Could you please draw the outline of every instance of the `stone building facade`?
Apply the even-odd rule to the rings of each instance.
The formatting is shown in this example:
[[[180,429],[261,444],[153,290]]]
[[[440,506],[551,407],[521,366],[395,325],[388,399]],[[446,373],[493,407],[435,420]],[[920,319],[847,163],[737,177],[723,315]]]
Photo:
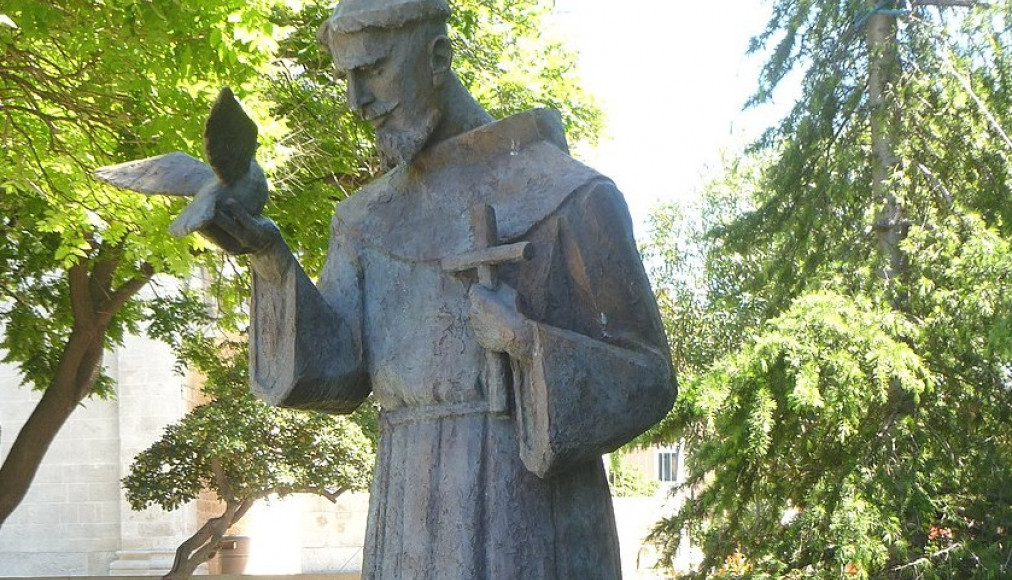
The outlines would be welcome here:
[[[154,442],[164,427],[184,415],[190,394],[186,379],[173,371],[173,358],[165,345],[142,338],[132,338],[127,347],[105,353],[107,372],[118,382],[116,398],[108,400],[89,399],[73,415],[54,441],[23,503],[0,529],[0,570],[10,576],[141,573],[167,560],[196,516],[196,505],[170,513],[137,513],[130,510],[118,485],[134,455]],[[21,386],[21,380],[14,367],[0,364],[0,457],[5,457],[17,433],[41,395]]]

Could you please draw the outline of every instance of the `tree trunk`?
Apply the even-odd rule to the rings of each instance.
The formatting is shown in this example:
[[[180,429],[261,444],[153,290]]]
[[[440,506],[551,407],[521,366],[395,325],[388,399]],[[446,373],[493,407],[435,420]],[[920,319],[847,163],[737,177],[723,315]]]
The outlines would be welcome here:
[[[212,558],[219,549],[224,536],[228,529],[241,519],[258,500],[276,493],[276,488],[261,489],[254,495],[240,499],[235,496],[231,482],[218,459],[213,457],[210,462],[212,474],[218,486],[218,495],[225,503],[225,511],[219,516],[208,520],[200,529],[177,548],[172,568],[161,580],[189,580],[200,565]],[[345,490],[340,488],[334,491],[318,488],[304,488],[291,491],[295,493],[311,493],[321,495],[334,503]]]
[[[866,32],[869,56],[869,78],[868,82],[872,152],[872,194],[879,207],[874,226],[879,248],[886,261],[882,274],[889,279],[902,276],[907,269],[907,259],[900,246],[908,231],[904,209],[889,181],[899,162],[896,151],[900,125],[899,107],[895,106],[895,86],[900,72],[897,45],[896,17],[890,14],[874,13],[868,20]],[[872,0],[868,8],[878,5]]]
[[[226,501],[226,507],[222,515],[210,519],[194,534],[180,545],[177,549],[172,568],[167,574],[163,576],[161,580],[189,580],[198,566],[207,561],[216,553],[219,548],[226,531],[246,514],[258,498],[249,498],[239,501],[233,498]]]
[[[52,442],[71,414],[92,391],[100,373],[106,333],[115,315],[151,278],[153,271],[147,263],[141,266],[140,272],[117,288],[112,288],[114,273],[121,261],[122,243],[114,247],[97,244],[93,259],[82,261],[69,269],[67,277],[74,323],[53,378],[29,418],[16,437],[11,450],[0,469],[0,527],[23,500]]]
[[[20,503],[26,494],[43,459],[56,435],[86,395],[90,393],[96,382],[101,362],[105,328],[88,331],[73,331],[63,352],[57,373],[16,438],[12,447],[0,470],[0,526]]]

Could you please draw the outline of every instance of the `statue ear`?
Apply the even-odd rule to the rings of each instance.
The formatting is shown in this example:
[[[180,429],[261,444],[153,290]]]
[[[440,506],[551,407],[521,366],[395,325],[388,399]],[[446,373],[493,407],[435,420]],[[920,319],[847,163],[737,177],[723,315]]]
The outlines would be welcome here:
[[[440,35],[431,42],[429,49],[431,69],[433,76],[433,85],[438,87],[442,85],[446,77],[451,72],[452,54],[452,48],[449,39],[445,36]]]

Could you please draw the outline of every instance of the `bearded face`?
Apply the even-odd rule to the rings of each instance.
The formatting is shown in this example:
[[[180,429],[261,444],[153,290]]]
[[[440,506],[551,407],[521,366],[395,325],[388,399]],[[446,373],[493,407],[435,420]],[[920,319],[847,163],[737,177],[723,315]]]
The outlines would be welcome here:
[[[431,27],[409,26],[397,30],[372,29],[331,36],[330,45],[338,70],[346,79],[349,105],[375,128],[378,150],[384,163],[390,167],[410,162],[422,151],[439,125],[442,115],[438,81],[434,73],[432,47],[434,42]]]
[[[402,129],[382,126],[376,128],[376,142],[378,151],[385,167],[390,168],[411,162],[423,149],[439,124],[441,113],[437,108],[418,113],[422,117],[410,126]]]

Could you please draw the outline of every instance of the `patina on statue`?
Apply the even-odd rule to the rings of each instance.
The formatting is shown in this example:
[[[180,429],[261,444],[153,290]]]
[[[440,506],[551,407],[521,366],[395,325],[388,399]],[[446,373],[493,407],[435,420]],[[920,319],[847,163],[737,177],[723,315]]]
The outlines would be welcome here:
[[[250,253],[254,277],[251,374],[254,391],[273,404],[350,413],[372,392],[381,406],[381,437],[371,499],[363,577],[370,579],[612,579],[621,577],[613,511],[601,455],[617,448],[663,417],[673,402],[675,388],[662,323],[634,242],[625,201],[612,182],[570,158],[558,115],[539,109],[494,122],[463,87],[451,69],[452,52],[445,25],[450,10],[444,0],[344,0],[319,32],[347,83],[349,104],[375,127],[379,150],[393,169],[337,206],[327,264],[316,285],[305,275],[273,223],[230,201],[219,206],[214,225],[235,238],[226,249]]]

